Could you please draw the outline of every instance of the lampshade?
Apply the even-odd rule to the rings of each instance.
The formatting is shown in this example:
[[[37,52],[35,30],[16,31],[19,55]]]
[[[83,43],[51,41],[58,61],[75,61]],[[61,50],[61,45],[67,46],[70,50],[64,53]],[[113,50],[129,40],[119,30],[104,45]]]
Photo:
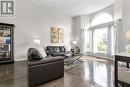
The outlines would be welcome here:
[[[130,40],[130,30],[126,32],[126,35],[125,35],[128,40]]]
[[[72,44],[76,45],[77,43],[77,41],[73,41]]]
[[[36,44],[40,44],[40,39],[34,39],[34,43]]]

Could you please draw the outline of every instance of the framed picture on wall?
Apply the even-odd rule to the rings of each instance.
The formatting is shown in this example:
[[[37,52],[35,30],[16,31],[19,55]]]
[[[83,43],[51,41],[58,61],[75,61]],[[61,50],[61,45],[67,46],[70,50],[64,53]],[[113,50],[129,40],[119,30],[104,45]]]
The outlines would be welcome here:
[[[59,28],[58,29],[58,35],[59,43],[64,43],[64,33],[63,29]]]
[[[51,43],[58,43],[58,28],[54,27],[51,27]]]

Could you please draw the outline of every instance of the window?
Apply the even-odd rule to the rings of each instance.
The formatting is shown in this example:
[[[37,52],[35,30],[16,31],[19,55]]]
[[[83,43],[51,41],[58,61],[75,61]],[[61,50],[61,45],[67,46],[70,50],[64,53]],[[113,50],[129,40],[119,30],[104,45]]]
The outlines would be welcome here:
[[[108,51],[107,46],[107,42],[108,44],[107,39],[107,27],[103,27],[105,28],[95,29],[93,35],[94,33],[93,37],[94,35],[93,39],[94,49],[93,47],[94,51],[93,49],[94,53],[107,53],[107,49]]]
[[[93,26],[105,23],[113,21],[113,19],[111,15],[107,13],[102,13],[97,15],[93,18],[93,19],[91,23],[91,26]]]
[[[114,39],[115,41],[114,36],[115,38],[114,31],[114,24],[113,19],[111,15],[107,13],[102,13],[97,15],[92,19],[91,23],[91,27],[87,32],[86,30],[85,37],[86,50],[88,53],[88,51],[94,55],[105,56],[112,56],[114,53],[114,49],[115,45],[113,44],[115,43]],[[91,40],[90,38],[91,36]],[[90,33],[91,32],[93,33]]]

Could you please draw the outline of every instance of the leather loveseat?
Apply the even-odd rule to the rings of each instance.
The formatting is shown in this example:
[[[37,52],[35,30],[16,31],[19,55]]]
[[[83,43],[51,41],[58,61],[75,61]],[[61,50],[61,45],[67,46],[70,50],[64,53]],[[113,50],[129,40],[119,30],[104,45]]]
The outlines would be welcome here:
[[[64,59],[62,58],[48,58],[44,57],[44,59],[38,50],[34,48],[29,48],[28,52],[27,53],[28,60],[27,65],[28,74],[27,72],[28,78],[28,83],[29,87],[34,87],[48,81],[59,78],[64,76]]]
[[[66,50],[64,46],[48,46],[47,45],[46,50],[47,55],[56,56],[64,56],[64,55],[66,52]]]

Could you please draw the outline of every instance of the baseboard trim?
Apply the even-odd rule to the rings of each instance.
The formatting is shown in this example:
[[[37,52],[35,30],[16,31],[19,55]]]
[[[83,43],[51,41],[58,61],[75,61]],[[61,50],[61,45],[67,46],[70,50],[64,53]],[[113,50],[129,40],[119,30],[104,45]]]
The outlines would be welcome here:
[[[15,62],[22,61],[26,61],[28,59],[16,59]]]

